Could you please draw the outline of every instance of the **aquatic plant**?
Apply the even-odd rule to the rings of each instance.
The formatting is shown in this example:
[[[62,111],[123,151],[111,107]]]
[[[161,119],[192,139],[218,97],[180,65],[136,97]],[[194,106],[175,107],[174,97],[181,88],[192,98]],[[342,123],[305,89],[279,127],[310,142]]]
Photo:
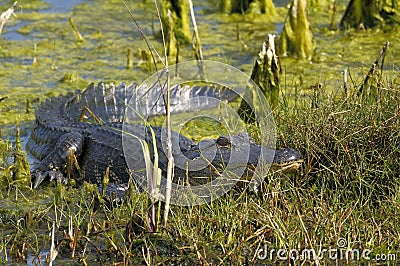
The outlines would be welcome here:
[[[2,158],[0,158],[0,183],[1,187],[5,188],[9,188],[17,186],[22,187],[30,187],[30,182],[31,178],[30,171],[30,167],[26,157],[26,152],[22,149],[20,135],[20,130],[18,127],[16,130],[15,146],[12,148],[10,144],[6,141],[0,138],[0,153],[2,154]],[[12,157],[13,161],[11,164],[8,162],[10,157]]]

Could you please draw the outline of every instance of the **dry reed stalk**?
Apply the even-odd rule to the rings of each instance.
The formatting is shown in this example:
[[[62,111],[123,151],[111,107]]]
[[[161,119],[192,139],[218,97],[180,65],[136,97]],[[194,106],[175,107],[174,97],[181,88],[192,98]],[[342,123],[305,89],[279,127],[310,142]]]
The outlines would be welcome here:
[[[12,15],[15,17],[16,17],[14,11],[16,7],[22,8],[21,6],[17,5],[17,0],[10,8],[3,12],[0,16],[0,37],[2,32],[4,24],[7,23]]]

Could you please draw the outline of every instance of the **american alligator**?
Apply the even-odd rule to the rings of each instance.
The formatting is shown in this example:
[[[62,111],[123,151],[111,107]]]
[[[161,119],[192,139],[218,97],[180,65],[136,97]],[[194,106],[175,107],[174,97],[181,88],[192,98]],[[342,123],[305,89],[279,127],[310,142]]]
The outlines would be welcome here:
[[[164,128],[131,123],[123,127],[123,122],[128,100],[133,96],[137,85],[133,84],[127,86],[123,83],[116,86],[99,83],[96,87],[93,83],[83,91],[48,99],[40,105],[36,113],[36,125],[25,148],[41,162],[32,170],[33,186],[38,187],[45,179],[66,181],[67,158],[72,150],[79,164],[78,180],[101,184],[105,173],[109,173],[109,181],[115,183],[126,183],[133,177],[145,176],[146,164],[142,150],[142,140],[149,144],[150,157],[154,160],[153,145],[155,139],[158,156],[158,166],[164,175],[167,167],[167,158],[165,154]],[[222,136],[213,140],[204,140],[196,143],[177,132],[172,131],[173,154],[176,164],[174,171],[174,183],[179,179],[188,181],[190,185],[202,184],[207,181],[204,177],[214,178],[226,169],[227,161],[232,167],[234,173],[241,165],[243,170],[236,173],[241,177],[251,176],[255,168],[260,162],[260,156],[264,155],[263,160],[270,164],[279,165],[291,163],[297,167],[302,156],[295,150],[288,148],[275,151],[255,143],[248,134],[242,133],[232,137],[226,137]],[[194,95],[225,100],[230,100],[233,96],[226,92],[220,91],[213,87],[204,87],[174,86],[170,93],[176,97],[186,98]],[[151,110],[148,115],[154,115],[162,112],[162,107],[150,108],[151,104],[159,105],[160,101],[154,101],[153,95],[145,105],[144,110]],[[124,144],[128,143],[127,147],[123,147],[124,135],[129,137]],[[199,104],[198,109],[213,107]],[[178,107],[178,112],[185,111],[185,107]],[[234,158],[232,150],[239,155]],[[243,156],[243,152],[247,152],[249,156]],[[121,134],[125,130],[130,134]]]

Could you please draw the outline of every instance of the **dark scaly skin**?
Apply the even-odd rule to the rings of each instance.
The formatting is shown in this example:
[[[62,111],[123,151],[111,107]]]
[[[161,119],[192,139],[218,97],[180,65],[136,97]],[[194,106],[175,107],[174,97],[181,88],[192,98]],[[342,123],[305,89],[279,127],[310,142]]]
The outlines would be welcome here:
[[[41,104],[36,113],[36,125],[27,144],[27,150],[41,162],[36,167],[32,172],[34,188],[38,186],[46,179],[56,179],[66,183],[66,163],[69,152],[73,152],[77,158],[80,165],[79,180],[100,184],[108,168],[111,183],[127,183],[132,177],[144,178],[146,171],[146,167],[140,143],[131,137],[131,143],[124,153],[122,145],[122,122],[124,117],[126,104],[132,95],[135,84],[128,87],[121,83],[116,87],[107,87],[101,82],[97,86],[91,85],[83,92],[77,92],[73,95],[61,96],[57,98],[52,98]],[[301,160],[301,155],[293,149],[285,149],[274,151],[253,142],[250,137],[244,134],[232,137],[223,137],[213,140],[207,140],[196,143],[176,132],[172,132],[174,158],[179,158],[194,166],[199,163],[206,167],[189,171],[185,168],[175,167],[175,181],[187,178],[190,184],[202,184],[206,180],[195,178],[202,176],[213,178],[220,175],[231,156],[232,143],[235,143],[235,151],[240,153],[242,148],[239,143],[247,141],[250,152],[248,158],[234,158],[233,165],[245,167],[245,172],[240,174],[251,176],[252,170],[258,165],[260,153],[270,155],[264,158],[269,164],[282,164]],[[159,167],[165,175],[167,161],[161,133],[164,129],[160,127],[152,127],[157,147]],[[129,125],[125,129],[149,143],[152,159],[153,143],[149,128],[139,125]],[[197,93],[201,96],[230,99],[233,95],[216,94],[214,88],[193,88],[190,93]],[[79,119],[85,106],[94,114],[80,123]],[[204,158],[208,151],[214,149],[213,157]],[[177,112],[187,111],[184,106],[179,108]],[[127,159],[130,163],[131,169],[127,166]],[[210,106],[204,106],[200,108],[210,108]],[[130,155],[125,159],[125,153]],[[95,119],[101,120],[100,124]]]

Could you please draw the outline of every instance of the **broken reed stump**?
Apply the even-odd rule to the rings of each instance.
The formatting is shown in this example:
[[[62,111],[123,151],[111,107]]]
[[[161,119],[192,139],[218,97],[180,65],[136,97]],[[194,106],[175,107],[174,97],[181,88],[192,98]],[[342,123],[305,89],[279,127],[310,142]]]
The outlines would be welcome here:
[[[132,50],[133,49],[129,48],[127,50],[127,60],[126,69],[133,69],[133,57]]]
[[[265,14],[269,16],[275,16],[276,12],[275,7],[272,0],[218,0],[218,7],[221,12],[230,14],[233,13],[237,13],[258,14]]]
[[[185,44],[189,43],[191,39],[190,26],[189,11],[189,4],[187,0],[162,0],[162,21],[163,29],[166,39],[167,55],[176,55],[177,47],[177,43]]]
[[[358,93],[359,97],[361,94],[364,98],[368,95],[370,99],[376,99],[379,93],[380,89],[382,85],[382,76],[384,61],[390,43],[386,42],[384,46],[382,48],[378,56],[372,65],[368,73],[365,78],[363,83],[360,87]],[[381,71],[380,75],[377,73],[377,69],[379,68],[380,65]]]
[[[394,1],[368,0],[351,0],[348,5],[344,14],[341,20],[340,25],[342,29],[355,28],[371,28],[381,24],[390,23],[399,23],[400,19],[399,15],[400,11],[399,5]]]
[[[70,16],[69,21],[69,22],[73,30],[76,37],[76,42],[83,42],[84,40],[83,36],[81,34],[75,24],[72,18]]]
[[[204,77],[206,71],[203,62],[203,56],[201,43],[199,35],[196,21],[194,11],[193,4],[191,0],[188,0],[190,8],[190,12],[192,21],[194,34],[193,36],[192,45],[194,53],[194,56],[197,61],[199,65],[199,73],[201,77]]]
[[[276,54],[275,45],[275,38],[276,36],[272,34],[269,34],[264,42],[256,60],[252,71],[251,78],[259,87],[264,95],[268,100],[273,109],[277,107],[279,98],[280,84],[280,73],[281,69],[278,57]],[[242,101],[239,108],[239,113],[244,121],[250,123],[255,122],[256,118],[253,110],[245,100]],[[254,92],[250,91],[245,93],[249,93],[253,94],[249,98],[253,101],[253,108],[257,109]]]
[[[288,14],[287,18],[286,18],[282,34],[281,35],[281,43],[280,41],[281,54],[284,56],[290,55],[295,56],[302,58],[311,59],[313,51],[312,35],[307,18],[306,11],[306,0],[292,0]]]
[[[16,0],[13,5],[5,11],[0,14],[0,36],[1,36],[4,25],[9,21],[11,16],[16,16],[14,12],[16,7],[22,9],[22,6],[18,5]]]

